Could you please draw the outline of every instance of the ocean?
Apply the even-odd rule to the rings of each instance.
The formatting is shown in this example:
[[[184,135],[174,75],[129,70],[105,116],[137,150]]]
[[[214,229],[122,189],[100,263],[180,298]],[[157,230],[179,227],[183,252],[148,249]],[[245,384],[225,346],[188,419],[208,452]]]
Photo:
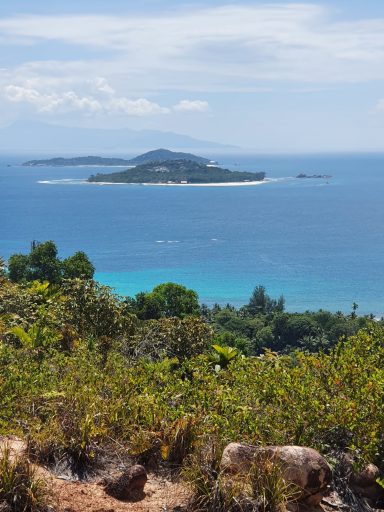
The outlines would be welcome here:
[[[384,154],[280,155],[209,155],[209,157],[234,170],[265,171],[268,178],[288,178],[258,186],[224,187],[165,187],[130,185],[105,186],[84,184],[81,180],[98,170],[114,172],[112,168],[85,168],[21,167],[21,163],[34,155],[0,155],[0,256],[7,258],[11,253],[29,251],[31,241],[55,240],[62,258],[80,249],[88,254],[96,268],[96,279],[114,288],[119,294],[132,296],[140,291],[149,291],[157,284],[169,281],[181,283],[197,291],[202,302],[211,305],[215,303],[241,305],[247,302],[255,285],[264,285],[271,296],[285,295],[287,311],[324,310],[349,312],[354,301],[359,305],[358,314],[384,315]],[[331,174],[331,179],[291,179],[301,172],[308,174]]]

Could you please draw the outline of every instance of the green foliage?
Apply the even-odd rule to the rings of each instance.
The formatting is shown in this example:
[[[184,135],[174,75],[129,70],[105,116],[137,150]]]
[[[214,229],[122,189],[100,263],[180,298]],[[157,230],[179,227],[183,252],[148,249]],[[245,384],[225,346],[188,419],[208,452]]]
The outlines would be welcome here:
[[[76,278],[91,279],[94,273],[94,268],[84,252],[77,252],[72,256],[62,261],[58,257],[57,247],[53,241],[48,241],[41,243],[33,242],[29,255],[17,254],[10,256],[8,263],[8,274],[11,281],[16,282],[24,282],[37,280],[42,281],[46,281],[53,284],[61,282],[63,278],[70,279]]]
[[[369,319],[355,315],[334,314],[325,311],[298,313],[288,313],[283,311],[284,302],[282,297],[277,300],[272,299],[267,295],[264,287],[260,286],[255,289],[248,305],[238,309],[228,305],[223,308],[216,305],[210,311],[207,307],[202,308],[205,317],[213,326],[220,336],[233,337],[227,344],[236,346],[246,354],[251,355],[259,355],[266,349],[282,352],[289,352],[297,348],[313,352],[321,350],[328,351],[338,342],[341,337],[354,335],[358,330],[366,326]],[[235,343],[236,339],[242,340],[242,345],[248,348],[244,350]]]
[[[73,255],[63,260],[62,265],[62,275],[64,279],[74,279],[78,278],[85,279],[92,279],[95,271],[95,269],[85,253],[80,250]]]
[[[247,309],[250,315],[254,316],[258,314],[269,314],[275,312],[283,312],[285,305],[285,300],[282,295],[278,300],[271,299],[267,294],[264,286],[257,286],[254,290],[248,304]]]
[[[11,281],[16,282],[21,282],[26,280],[29,274],[29,258],[27,255],[19,254],[14,254],[9,257],[8,263],[8,274]]]
[[[5,261],[1,256],[0,258],[0,279],[4,278],[5,276]]]
[[[216,345],[212,345],[213,351],[214,351],[211,356],[211,361],[220,368],[223,369],[227,368],[230,362],[237,358],[239,355],[239,351],[233,347]]]
[[[131,310],[141,319],[145,320],[152,319],[176,317],[182,318],[186,316],[198,316],[200,313],[200,308],[198,300],[198,295],[192,290],[188,289],[184,286],[169,282],[157,286],[149,293],[139,293],[134,301],[130,303]]]
[[[232,171],[218,167],[207,167],[205,163],[196,162],[188,160],[166,160],[161,162],[152,162],[137,165],[133,168],[108,174],[103,174],[99,173],[87,179],[91,182],[106,182],[129,183],[163,183],[174,182],[179,183],[183,181],[190,183],[204,183],[227,182],[252,181],[262,181],[265,176],[265,172],[246,172]]]
[[[73,279],[74,280],[65,281],[62,286],[62,292],[65,298],[64,306],[66,323],[72,325],[77,331],[80,336],[98,338],[102,336],[115,337],[122,337],[127,336],[133,332],[135,321],[134,317],[127,312],[126,306],[122,300],[112,292],[110,288],[91,280]]]
[[[0,506],[5,505],[5,510],[9,510],[13,512],[42,512],[50,510],[48,507],[50,499],[47,486],[43,480],[38,477],[34,468],[24,456],[12,455],[9,446],[5,445],[0,452]]]
[[[35,322],[26,332],[21,326],[15,326],[11,328],[9,332],[15,336],[16,336],[24,348],[27,348],[33,350],[48,348],[50,345],[52,346],[58,341],[59,337],[58,333],[46,326],[41,323],[43,322]]]
[[[135,349],[135,355],[147,357],[153,359],[176,358],[180,361],[202,353],[211,345],[213,334],[211,329],[205,322],[198,318],[191,317],[187,317],[183,319],[175,318],[162,318],[157,321],[151,321],[146,324],[138,336]]]
[[[241,482],[233,478],[229,479],[220,471],[220,463],[223,446],[215,439],[205,446],[204,446],[193,455],[189,460],[183,471],[183,476],[190,485],[193,493],[188,505],[189,512],[243,512],[241,494],[244,486]],[[249,507],[245,510],[251,512],[258,509]]]
[[[26,280],[31,281],[35,280],[46,281],[53,283],[57,283],[60,281],[61,273],[60,263],[57,256],[57,247],[53,241],[47,241],[43,243],[33,244],[32,249],[28,257],[28,266]]]
[[[90,280],[67,280],[56,286],[46,283],[15,284],[4,278],[0,286],[0,435],[9,433],[27,436],[32,455],[47,462],[65,461],[76,472],[98,462],[107,447],[120,446],[136,457],[152,447],[161,446],[165,464],[185,465],[185,458],[196,456],[203,439],[215,438],[220,445],[235,440],[266,445],[300,444],[310,446],[326,454],[334,450],[349,451],[363,461],[375,462],[383,468],[384,396],[384,325],[364,319],[324,312],[296,314],[281,312],[251,316],[243,309],[216,307],[204,312],[204,319],[194,316],[139,320],[132,314],[132,306],[109,289]],[[229,489],[224,480],[216,478],[209,467],[197,478],[214,505],[227,504],[236,489]],[[244,341],[257,357],[241,357],[237,340]],[[212,358],[225,371],[212,372]],[[283,487],[277,479],[271,493],[280,492]],[[333,337],[343,332],[351,334],[337,342]],[[292,347],[299,345],[306,350],[293,351]]]
[[[224,331],[215,336],[215,344],[222,346],[228,346],[236,348],[240,353],[246,355],[250,355],[251,349],[251,344],[250,340],[245,337],[246,336],[237,335],[231,332]]]
[[[292,484],[286,482],[283,475],[283,470],[280,464],[272,457],[258,456],[253,464],[247,477],[248,490],[247,495],[257,503],[257,510],[261,512],[277,512],[282,510],[286,510],[286,505],[290,502],[296,501],[302,491]]]

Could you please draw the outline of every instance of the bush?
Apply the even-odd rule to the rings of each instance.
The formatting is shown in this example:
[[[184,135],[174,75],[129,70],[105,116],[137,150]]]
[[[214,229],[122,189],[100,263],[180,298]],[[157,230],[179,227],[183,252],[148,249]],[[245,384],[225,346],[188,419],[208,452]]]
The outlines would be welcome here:
[[[202,353],[212,344],[213,334],[212,330],[205,322],[198,318],[188,317],[183,319],[175,318],[163,318],[157,321],[148,322],[144,327],[137,341],[135,352],[135,356],[141,356],[148,357],[154,360],[167,358],[176,358],[180,361]]]
[[[276,512],[286,510],[286,505],[290,502],[297,500],[301,493],[300,489],[292,484],[285,481],[282,469],[274,458],[257,457],[251,468],[247,478],[248,490],[247,495],[253,500],[257,507],[258,512]]]
[[[49,510],[50,494],[47,485],[42,479],[37,476],[36,471],[25,456],[12,456],[9,446],[5,445],[0,452],[0,508],[3,503],[7,510],[14,512],[44,512]]]

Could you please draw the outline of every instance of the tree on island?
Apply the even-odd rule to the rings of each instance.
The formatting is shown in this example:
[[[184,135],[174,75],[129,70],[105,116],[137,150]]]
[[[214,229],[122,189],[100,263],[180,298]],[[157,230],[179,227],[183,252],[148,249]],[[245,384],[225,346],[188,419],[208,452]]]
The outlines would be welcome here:
[[[31,250],[28,255],[20,254],[15,254],[11,255],[8,261],[8,275],[11,281],[16,282],[25,282],[37,280],[42,281],[47,281],[53,284],[58,284],[64,279],[72,279],[77,278],[88,279],[92,279],[94,274],[94,267],[85,253],[80,251],[69,257],[63,260],[58,259],[58,251],[56,245],[53,241],[48,241],[41,243],[34,241],[31,245]]]

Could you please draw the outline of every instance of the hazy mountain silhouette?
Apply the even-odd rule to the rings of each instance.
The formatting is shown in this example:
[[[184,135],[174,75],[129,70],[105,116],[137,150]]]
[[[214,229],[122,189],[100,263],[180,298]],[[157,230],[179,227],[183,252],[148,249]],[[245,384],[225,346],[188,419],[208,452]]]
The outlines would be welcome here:
[[[150,149],[154,147],[166,147],[170,149],[210,149],[223,150],[235,149],[237,147],[204,140],[195,139],[189,136],[171,132],[165,132],[153,130],[142,130],[138,131],[126,128],[120,129],[109,129],[68,127],[37,122],[24,122],[19,121],[7,127],[0,129],[0,151],[7,152],[25,152],[56,153],[77,152],[82,153],[91,151],[96,154],[103,153],[130,153]]]

